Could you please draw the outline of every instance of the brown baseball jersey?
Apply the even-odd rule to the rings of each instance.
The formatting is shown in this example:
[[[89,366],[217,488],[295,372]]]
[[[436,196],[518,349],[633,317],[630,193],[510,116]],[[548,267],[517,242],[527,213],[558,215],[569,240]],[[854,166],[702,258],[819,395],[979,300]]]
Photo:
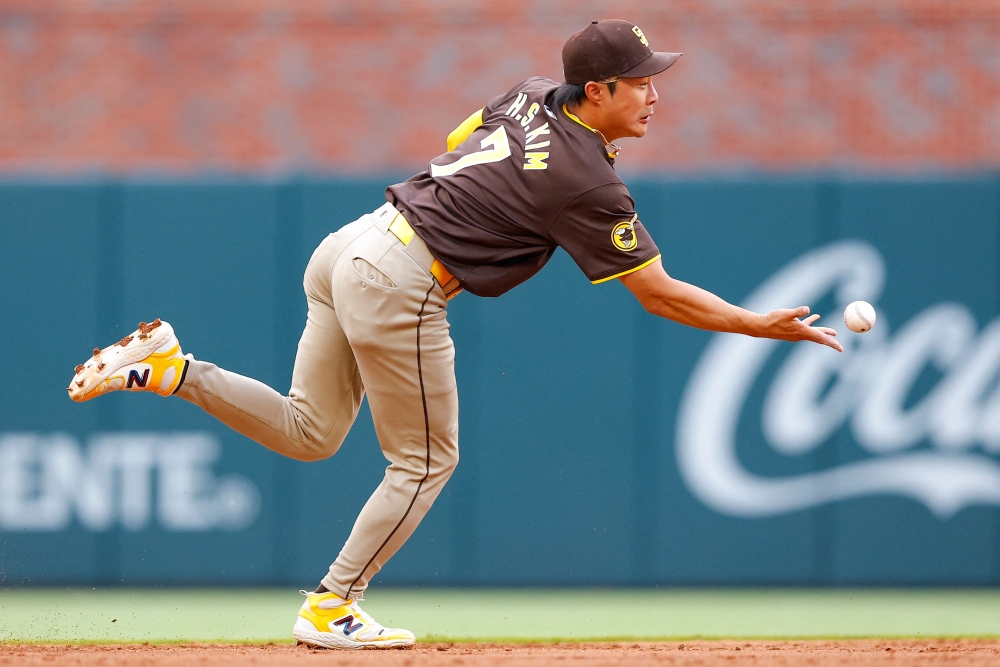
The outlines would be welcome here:
[[[471,294],[497,297],[538,273],[559,246],[564,248],[593,283],[601,283],[647,266],[661,257],[658,249],[638,219],[633,201],[614,167],[601,136],[567,110],[551,108],[551,95],[560,84],[535,76],[491,101],[468,121],[470,134],[456,147],[434,159],[426,171],[387,189],[387,198],[405,217],[433,254]]]

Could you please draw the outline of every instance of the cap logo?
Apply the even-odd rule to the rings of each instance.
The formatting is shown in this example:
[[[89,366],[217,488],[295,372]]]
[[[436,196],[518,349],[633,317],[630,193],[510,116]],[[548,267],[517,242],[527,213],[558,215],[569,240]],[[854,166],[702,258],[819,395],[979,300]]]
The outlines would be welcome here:
[[[633,26],[632,31],[640,40],[643,45],[648,48],[649,47],[649,43],[642,30],[637,26]]]

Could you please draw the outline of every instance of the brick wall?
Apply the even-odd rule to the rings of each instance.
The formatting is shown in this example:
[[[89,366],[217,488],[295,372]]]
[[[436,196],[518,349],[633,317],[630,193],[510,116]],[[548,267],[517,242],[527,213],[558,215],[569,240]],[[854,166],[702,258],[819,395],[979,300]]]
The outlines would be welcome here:
[[[996,0],[807,0],[545,1],[419,0],[0,0],[0,173],[184,173],[210,171],[275,172],[310,170],[348,173],[416,170],[441,151],[446,133],[485,101],[532,74],[559,78],[562,41],[593,18],[615,16],[638,22],[656,49],[686,52],[677,65],[654,81],[661,96],[647,139],[625,141],[621,167],[631,171],[709,171],[748,168],[781,169],[1000,168],[1000,3]]]

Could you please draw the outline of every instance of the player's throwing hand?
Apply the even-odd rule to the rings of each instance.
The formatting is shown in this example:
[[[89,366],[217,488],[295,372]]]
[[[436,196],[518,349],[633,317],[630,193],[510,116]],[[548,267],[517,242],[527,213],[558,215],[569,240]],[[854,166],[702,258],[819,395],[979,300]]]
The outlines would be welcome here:
[[[833,328],[812,326],[820,317],[819,313],[810,315],[810,309],[807,305],[792,309],[778,309],[761,316],[762,337],[795,342],[804,341],[811,341],[831,347],[839,352],[844,351],[842,346],[836,339],[837,333]]]

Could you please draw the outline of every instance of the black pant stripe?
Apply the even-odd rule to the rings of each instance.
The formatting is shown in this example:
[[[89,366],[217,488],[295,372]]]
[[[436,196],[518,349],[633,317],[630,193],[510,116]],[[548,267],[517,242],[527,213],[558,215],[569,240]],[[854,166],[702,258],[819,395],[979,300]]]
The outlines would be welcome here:
[[[425,435],[426,449],[425,474],[418,484],[416,491],[403,516],[393,529],[379,548],[373,555],[346,591],[343,596],[345,600],[371,564],[397,531],[406,519],[418,497],[424,483],[429,478],[430,458],[430,440],[428,410],[425,389],[422,374],[422,364],[420,348],[420,330],[426,305],[436,283],[432,283],[431,287],[426,294],[418,316],[416,347],[417,351],[418,376],[421,392],[422,404],[425,422]]]
[[[180,389],[183,385],[188,371],[190,360],[186,359],[183,368],[180,380],[177,386],[171,395],[176,394]]]

